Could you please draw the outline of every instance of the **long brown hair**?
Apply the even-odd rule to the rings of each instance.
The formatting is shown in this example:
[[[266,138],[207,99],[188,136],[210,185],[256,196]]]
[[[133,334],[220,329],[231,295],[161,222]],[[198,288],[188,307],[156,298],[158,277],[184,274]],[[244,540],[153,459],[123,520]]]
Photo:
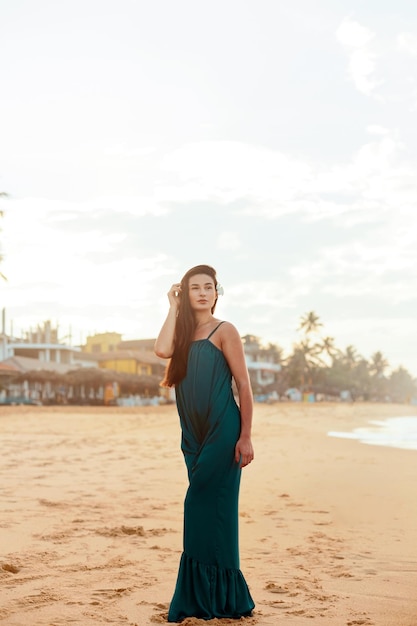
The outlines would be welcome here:
[[[161,385],[167,387],[171,387],[177,384],[185,377],[187,369],[188,354],[194,335],[196,324],[193,311],[190,304],[189,295],[189,281],[192,276],[199,274],[204,274],[209,276],[213,279],[216,290],[217,284],[216,272],[214,268],[208,265],[198,265],[187,271],[181,281],[181,292],[180,300],[176,322],[174,340],[174,351],[166,369],[164,380],[162,381]],[[211,311],[213,314],[217,301],[217,296]]]

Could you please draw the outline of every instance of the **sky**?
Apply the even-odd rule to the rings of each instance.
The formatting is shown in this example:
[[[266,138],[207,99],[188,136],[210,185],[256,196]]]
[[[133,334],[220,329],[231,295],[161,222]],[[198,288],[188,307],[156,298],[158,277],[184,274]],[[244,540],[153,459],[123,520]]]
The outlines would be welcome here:
[[[95,332],[116,331],[126,339],[156,337],[168,310],[167,290],[192,266],[205,262],[215,267],[224,290],[215,314],[233,323],[242,335],[251,334],[282,347],[287,355],[299,338],[299,319],[314,310],[323,324],[322,335],[333,337],[340,350],[352,344],[367,360],[379,349],[394,369],[402,365],[417,377],[417,14],[414,1],[310,0],[210,0],[116,0],[3,0],[0,6],[0,187],[10,197],[1,199],[1,270],[8,280],[0,283],[0,305],[6,309],[6,330],[16,335],[49,319],[76,345]]]

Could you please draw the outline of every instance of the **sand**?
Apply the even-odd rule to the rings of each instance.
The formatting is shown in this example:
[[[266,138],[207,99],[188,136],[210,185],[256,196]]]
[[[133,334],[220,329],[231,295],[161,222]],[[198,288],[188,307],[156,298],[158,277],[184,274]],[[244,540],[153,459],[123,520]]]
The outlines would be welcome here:
[[[10,626],[114,625],[143,626],[164,623],[174,586],[182,543],[182,507],[187,478],[179,446],[179,425],[174,405],[162,407],[114,408],[0,407],[1,512],[0,517],[0,624]],[[344,431],[367,424],[370,419],[417,414],[417,407],[368,404],[278,404],[256,405],[253,434],[256,459],[243,473],[240,502],[240,537],[241,567],[257,605],[253,617],[241,621],[248,626],[296,625],[351,626],[417,626],[417,451],[365,445],[353,440],[327,437],[328,430]],[[206,622],[191,617],[183,622],[184,626],[236,624],[236,620],[213,620]]]

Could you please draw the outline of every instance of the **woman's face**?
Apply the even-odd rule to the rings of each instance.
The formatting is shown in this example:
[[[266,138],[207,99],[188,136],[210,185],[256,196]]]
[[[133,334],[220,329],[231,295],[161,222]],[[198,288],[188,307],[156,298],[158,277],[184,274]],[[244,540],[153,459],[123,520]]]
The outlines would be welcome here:
[[[217,296],[214,280],[211,276],[204,274],[197,274],[190,277],[189,282],[189,289],[188,287],[190,306],[195,312],[208,310],[210,312],[216,302]]]

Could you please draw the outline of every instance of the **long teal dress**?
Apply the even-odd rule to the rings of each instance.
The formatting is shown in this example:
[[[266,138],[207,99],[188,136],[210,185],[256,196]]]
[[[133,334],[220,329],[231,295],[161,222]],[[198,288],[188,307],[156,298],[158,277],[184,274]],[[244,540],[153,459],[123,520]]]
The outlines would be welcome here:
[[[192,342],[189,353],[186,377],[176,386],[176,400],[182,431],[182,448],[188,473],[189,483],[184,505],[184,527],[183,548],[175,591],[169,609],[168,622],[179,622],[187,617],[194,617],[207,620],[215,618],[237,618],[250,615],[254,606],[247,584],[239,568],[238,525],[238,501],[241,470],[234,458],[235,445],[240,435],[240,411],[234,399],[231,384],[232,376],[224,355],[209,339],[216,329],[205,339]]]

